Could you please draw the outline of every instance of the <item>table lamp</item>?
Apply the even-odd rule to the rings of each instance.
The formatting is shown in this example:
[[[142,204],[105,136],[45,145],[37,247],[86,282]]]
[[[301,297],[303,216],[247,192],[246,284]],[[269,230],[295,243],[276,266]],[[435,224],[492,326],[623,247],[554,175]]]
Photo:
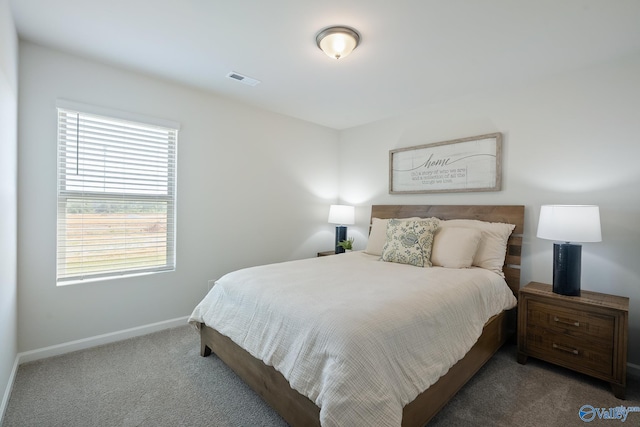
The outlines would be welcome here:
[[[334,224],[339,224],[336,226],[335,249],[336,254],[345,252],[344,248],[339,246],[338,243],[347,239],[347,229],[346,224],[354,224],[355,210],[353,206],[341,205],[331,205],[329,213],[328,222]]]
[[[580,296],[581,256],[582,245],[575,243],[590,242],[598,242],[602,241],[600,222],[599,207],[592,205],[541,205],[537,234],[537,238],[559,241],[565,243],[554,243],[553,292],[561,295]]]

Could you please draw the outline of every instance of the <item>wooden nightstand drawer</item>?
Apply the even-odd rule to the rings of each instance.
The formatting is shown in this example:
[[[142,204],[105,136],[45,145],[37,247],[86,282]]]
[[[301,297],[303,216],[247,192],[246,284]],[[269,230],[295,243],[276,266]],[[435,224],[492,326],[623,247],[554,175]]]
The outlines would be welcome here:
[[[611,346],[613,342],[614,334],[615,317],[608,315],[602,315],[563,307],[556,304],[535,301],[531,301],[527,306],[528,312],[527,317],[528,323],[528,327],[537,326],[543,328],[547,328],[555,333],[578,337],[591,340],[600,340],[606,342]]]
[[[587,340],[560,333],[555,333],[549,329],[531,326],[527,330],[527,341],[529,354],[534,357],[539,357],[567,367],[580,366],[584,369],[589,370],[608,376],[612,376],[613,346],[613,341],[612,337],[607,343],[600,340]]]

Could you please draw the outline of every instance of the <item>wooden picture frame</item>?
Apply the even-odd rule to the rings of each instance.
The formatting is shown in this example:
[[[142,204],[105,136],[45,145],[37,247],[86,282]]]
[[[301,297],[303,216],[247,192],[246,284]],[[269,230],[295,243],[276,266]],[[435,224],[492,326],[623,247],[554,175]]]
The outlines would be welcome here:
[[[390,150],[389,155],[389,194],[397,194],[496,191],[501,190],[501,175],[502,137],[501,133],[488,134],[429,144]]]

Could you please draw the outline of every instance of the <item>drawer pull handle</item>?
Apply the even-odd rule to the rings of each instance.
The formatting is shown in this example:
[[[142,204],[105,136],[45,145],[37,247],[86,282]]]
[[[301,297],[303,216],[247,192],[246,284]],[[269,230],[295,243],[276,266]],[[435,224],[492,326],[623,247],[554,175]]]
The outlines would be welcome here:
[[[555,343],[552,344],[552,345],[554,349],[556,349],[574,354],[574,355],[578,355],[579,353],[577,349],[575,349],[563,346],[558,345]]]
[[[554,317],[554,321],[558,323],[570,325],[578,327],[580,326],[580,323],[578,322],[569,322],[560,320],[558,317]]]

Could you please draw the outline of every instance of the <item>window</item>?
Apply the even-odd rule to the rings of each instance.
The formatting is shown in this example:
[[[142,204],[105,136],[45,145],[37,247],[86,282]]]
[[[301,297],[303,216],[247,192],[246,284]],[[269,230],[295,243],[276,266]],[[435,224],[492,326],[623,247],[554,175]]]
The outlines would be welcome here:
[[[176,152],[178,125],[151,119],[144,122],[128,120],[132,115],[112,112],[108,115],[94,114],[105,110],[62,101],[58,101],[58,198],[57,243],[57,285],[80,281],[152,272],[171,271],[175,269],[175,248]]]

